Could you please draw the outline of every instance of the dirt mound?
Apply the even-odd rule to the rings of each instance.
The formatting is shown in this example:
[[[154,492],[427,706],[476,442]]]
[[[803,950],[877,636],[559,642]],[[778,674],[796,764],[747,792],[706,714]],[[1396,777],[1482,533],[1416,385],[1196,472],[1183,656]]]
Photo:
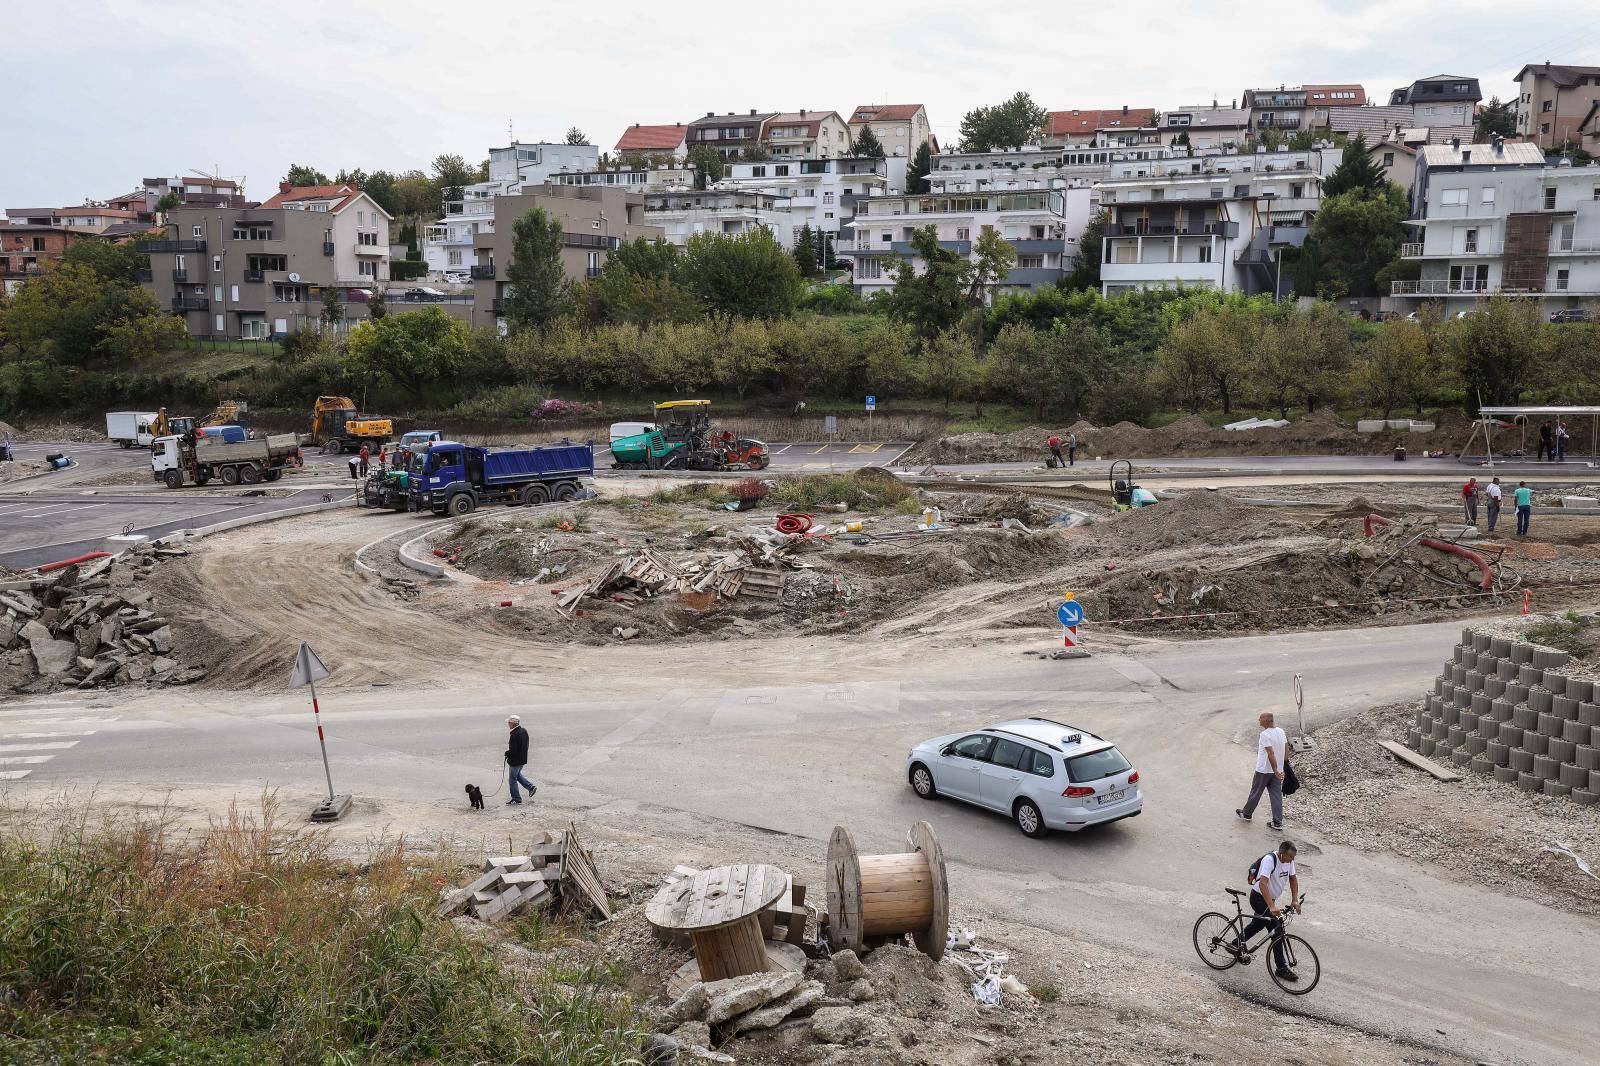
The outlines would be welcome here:
[[[0,440],[8,438],[13,440],[18,439],[20,435],[18,430],[7,422],[0,420]]]
[[[1307,532],[1304,526],[1274,509],[1253,505],[1219,492],[1197,491],[1153,505],[1118,513],[1098,521],[1090,529],[1095,543],[1106,548],[1118,547],[1134,550],[1194,544],[1224,545],[1242,540],[1276,536],[1303,535]]]

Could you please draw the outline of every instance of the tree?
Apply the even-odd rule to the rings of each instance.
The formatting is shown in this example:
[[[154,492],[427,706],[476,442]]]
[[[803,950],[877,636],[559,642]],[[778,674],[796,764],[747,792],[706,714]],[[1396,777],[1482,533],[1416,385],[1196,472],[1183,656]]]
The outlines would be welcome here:
[[[709,145],[699,144],[690,149],[687,158],[687,164],[694,168],[694,187],[702,191],[721,179],[725,172],[725,164],[721,155]]]
[[[345,310],[339,289],[333,286],[324,286],[321,291],[321,309],[319,317],[324,329],[336,329],[345,317]]]
[[[1010,325],[1000,332],[984,360],[983,379],[987,393],[999,402],[1032,403],[1037,420],[1044,421],[1047,411],[1076,412],[1081,410],[1099,378],[1115,360],[1105,336],[1093,328],[1076,328],[1059,324],[1049,330],[1035,330],[1028,326]]]
[[[450,381],[460,368],[468,353],[471,332],[466,325],[436,306],[415,311],[399,313],[362,323],[352,330],[346,348],[346,365],[353,375],[370,379],[386,379],[401,387],[415,399],[422,399],[428,386],[441,381]]]
[[[552,217],[543,208],[534,207],[518,218],[513,225],[512,261],[506,268],[507,287],[504,296],[504,316],[512,332],[530,329],[544,330],[559,317],[566,302],[569,286],[562,264],[563,229],[560,220]]]
[[[762,226],[738,234],[700,233],[691,236],[683,250],[677,274],[679,283],[710,312],[757,318],[782,318],[792,314],[802,286],[794,257]]]
[[[799,271],[802,277],[809,278],[817,275],[820,271],[816,235],[807,222],[802,227],[796,238],[793,253]]]
[[[910,240],[913,256],[925,264],[922,272],[918,275],[910,259],[901,259],[894,267],[896,283],[884,299],[891,317],[908,324],[925,342],[958,324],[969,307],[968,293],[973,267],[966,257],[940,246],[935,226],[930,225],[913,231]]]
[[[79,264],[87,267],[111,284],[126,287],[136,287],[139,283],[138,270],[147,264],[146,255],[136,247],[116,244],[101,240],[86,239],[77,241],[67,247],[60,258],[60,262]]]
[[[376,286],[368,300],[367,308],[369,317],[374,321],[384,318],[387,314],[387,302],[385,292],[382,286]]]
[[[588,146],[590,142],[585,134],[578,127],[574,126],[569,128],[566,132],[564,140],[567,145],[579,145]]]
[[[741,160],[748,162],[757,162],[766,161],[772,158],[770,150],[764,145],[757,143],[748,145],[740,152]]]
[[[1292,151],[1306,151],[1312,149],[1316,143],[1327,131],[1311,127],[1306,127],[1297,131],[1289,137],[1287,144],[1288,149]]]
[[[886,151],[876,134],[870,126],[863,126],[861,130],[853,139],[851,149],[853,155],[859,157],[882,158],[886,157]]]
[[[282,180],[294,187],[320,186],[329,184],[329,180],[324,173],[310,166],[296,163],[290,166],[285,176]]]
[[[392,216],[398,217],[403,214],[399,202],[396,175],[384,170],[378,170],[366,176],[360,187],[382,208]]]
[[[1264,126],[1255,131],[1254,137],[1257,144],[1268,151],[1275,151],[1284,146],[1287,140],[1287,136],[1281,129],[1271,126]]]
[[[1364,134],[1345,144],[1340,162],[1323,182],[1321,192],[1324,200],[1354,191],[1376,194],[1384,191],[1389,182],[1384,170],[1369,154]]]
[[[439,191],[439,197],[444,203],[463,199],[464,186],[475,181],[476,173],[459,154],[442,154],[434,158],[431,166]]]
[[[996,229],[988,228],[982,230],[973,246],[974,260],[970,274],[969,289],[969,301],[975,305],[982,305],[989,287],[1002,281],[1014,267],[1017,259],[1015,249],[1012,244],[1004,239]]]
[[[1503,102],[1496,96],[1492,96],[1489,102],[1480,109],[1476,121],[1477,135],[1480,140],[1485,140],[1492,136],[1513,137],[1517,135],[1517,123],[1515,110],[1512,102]]]
[[[1073,270],[1062,283],[1062,287],[1071,290],[1092,289],[1098,291],[1101,283],[1101,269],[1103,254],[1103,242],[1109,219],[1108,212],[1102,208],[1092,215],[1079,239],[1078,246],[1073,262]]]
[[[1384,180],[1374,191],[1358,186],[1323,200],[1313,222],[1307,246],[1317,265],[1317,286],[1320,294],[1329,297],[1378,295],[1378,277],[1399,255],[1407,233],[1403,224],[1409,213],[1406,195],[1398,186]]]
[[[1048,119],[1048,112],[1034,101],[1028,93],[1020,91],[999,105],[975,107],[963,117],[959,130],[962,152],[983,152],[1003,148],[1019,148],[1035,140],[1041,133]]]
[[[1422,415],[1422,400],[1438,386],[1440,368],[1422,326],[1414,321],[1400,320],[1381,325],[1356,364],[1356,384],[1365,401],[1381,411],[1382,418],[1388,419],[1395,408],[1405,404],[1415,404],[1417,415]]]
[[[352,170],[341,169],[334,178],[333,184],[348,184],[363,189],[368,179],[368,175],[359,167]]]
[[[1172,399],[1194,412],[1217,401],[1225,414],[1231,413],[1241,383],[1260,356],[1271,313],[1271,304],[1258,300],[1233,299],[1215,306],[1200,308],[1175,324],[1156,355],[1156,380]]]
[[[181,199],[176,191],[169,191],[158,200],[156,206],[156,210],[163,213],[169,212],[181,203]]]
[[[154,298],[136,284],[119,276],[123,267],[110,264],[111,274],[102,274],[86,253],[73,258],[64,257],[53,269],[33,277],[0,302],[0,336],[28,359],[48,364],[83,365],[99,357],[124,360],[137,358],[176,344],[186,333],[181,319],[163,313]],[[113,264],[109,257],[99,263]]]
[[[712,360],[716,382],[734,389],[738,399],[742,402],[749,387],[772,373],[777,367],[767,323],[754,319],[742,319],[723,323],[723,331],[712,349]]]
[[[948,412],[952,400],[964,398],[973,388],[980,376],[976,345],[970,331],[958,327],[943,331],[923,346],[921,365],[924,389],[942,401],[943,409]]]
[[[1443,349],[1446,362],[1463,387],[1468,408],[1475,411],[1480,403],[1511,404],[1519,402],[1522,393],[1537,384],[1549,352],[1548,333],[1537,301],[1521,300],[1513,296],[1495,295],[1481,301],[1472,313],[1448,322],[1443,329]]]
[[[1264,381],[1270,391],[1273,404],[1285,418],[1288,398],[1297,399],[1309,413],[1318,407],[1338,400],[1349,377],[1355,350],[1348,319],[1329,303],[1319,302],[1303,310],[1292,310],[1270,326],[1255,371],[1258,380]]]
[[[1174,147],[1182,147],[1185,151],[1186,156],[1193,157],[1194,153],[1191,141],[1187,130],[1182,130],[1174,139],[1172,143]]]
[[[436,217],[442,211],[439,186],[420,170],[410,170],[394,180],[394,214],[398,216],[414,216],[431,215]]]
[[[928,178],[932,168],[932,153],[930,144],[925,140],[918,148],[908,167],[906,178],[906,192],[913,195],[926,194],[931,190]]]

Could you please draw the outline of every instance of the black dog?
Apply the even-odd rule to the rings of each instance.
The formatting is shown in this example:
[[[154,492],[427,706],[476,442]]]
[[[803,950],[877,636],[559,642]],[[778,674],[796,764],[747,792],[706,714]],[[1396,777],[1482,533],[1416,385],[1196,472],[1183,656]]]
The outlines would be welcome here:
[[[465,791],[469,797],[472,809],[477,810],[484,809],[484,800],[481,788],[473,784],[468,783],[465,787]]]

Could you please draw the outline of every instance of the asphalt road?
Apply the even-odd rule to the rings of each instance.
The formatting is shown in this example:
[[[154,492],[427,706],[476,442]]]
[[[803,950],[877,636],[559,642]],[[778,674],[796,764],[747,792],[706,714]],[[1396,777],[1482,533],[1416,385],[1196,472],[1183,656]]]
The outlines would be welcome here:
[[[1452,458],[1425,459],[1413,456],[1400,463],[1387,456],[1294,455],[1288,456],[1169,457],[1132,460],[1136,474],[1152,471],[1208,471],[1256,475],[1334,475],[1353,474],[1405,477],[1429,476],[1453,479],[1477,476],[1483,479],[1486,467]],[[1073,467],[1054,471],[1045,470],[1043,454],[1035,461],[952,464],[933,464],[937,470],[963,473],[1034,474],[1063,478],[1104,479],[1114,460],[1080,458]],[[1596,470],[1586,457],[1572,457],[1560,464],[1519,460],[1495,462],[1495,473],[1505,478],[1522,475],[1578,481],[1595,479]],[[912,464],[908,469],[925,470],[930,464]]]
[[[360,797],[437,803],[442,812],[460,807],[460,781],[488,779],[503,747],[505,713],[519,713],[535,739],[531,775],[542,784],[541,798],[647,824],[652,817],[738,823],[816,840],[819,859],[833,824],[849,824],[866,852],[896,851],[905,827],[919,817],[934,822],[951,863],[952,894],[961,904],[1141,952],[1204,973],[1188,939],[1196,915],[1227,903],[1222,887],[1241,885],[1248,863],[1277,839],[1262,826],[1233,820],[1253,763],[1254,712],[1287,707],[1292,672],[1305,675],[1309,726],[1379,703],[1418,695],[1443,662],[1460,627],[1435,625],[1213,640],[1061,663],[1030,658],[908,663],[898,675],[731,689],[681,688],[638,698],[600,699],[577,678],[570,691],[521,689],[504,680],[434,691],[334,690],[321,700],[334,774]],[[1388,856],[1369,855],[1295,833],[1291,800],[1288,831],[1300,838],[1307,912],[1298,929],[1321,953],[1323,984],[1296,1002],[1273,989],[1260,965],[1214,975],[1224,987],[1274,1006],[1497,1064],[1590,1062],[1600,1034],[1600,923],[1434,876],[1427,868]],[[24,787],[194,785],[234,786],[246,800],[270,784],[315,792],[322,778],[311,720],[301,694],[228,696],[170,691],[111,705],[57,699],[0,710],[0,745],[10,729],[96,731],[69,749],[8,771],[29,773]],[[1143,816],[1099,830],[1029,841],[1001,817],[949,802],[920,802],[904,783],[904,755],[920,739],[1040,711],[1115,739],[1140,770],[1148,802]]]

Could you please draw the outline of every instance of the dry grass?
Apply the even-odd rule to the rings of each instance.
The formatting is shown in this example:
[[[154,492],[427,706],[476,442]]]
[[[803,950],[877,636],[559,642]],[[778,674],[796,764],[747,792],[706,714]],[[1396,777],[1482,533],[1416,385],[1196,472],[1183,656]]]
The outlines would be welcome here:
[[[0,990],[0,1061],[65,1061],[112,1041],[126,1053],[117,1061],[184,1062],[523,1062],[624,1063],[636,1057],[640,1036],[631,1003],[609,974],[570,969],[514,970],[492,940],[469,936],[431,916],[439,885],[457,881],[459,865],[446,855],[418,856],[398,841],[378,846],[360,866],[331,856],[321,833],[288,826],[269,796],[257,814],[233,809],[226,819],[195,835],[177,831],[165,813],[108,815],[84,806],[59,817],[8,810],[9,824],[54,824],[42,836],[9,835],[0,840]]]

